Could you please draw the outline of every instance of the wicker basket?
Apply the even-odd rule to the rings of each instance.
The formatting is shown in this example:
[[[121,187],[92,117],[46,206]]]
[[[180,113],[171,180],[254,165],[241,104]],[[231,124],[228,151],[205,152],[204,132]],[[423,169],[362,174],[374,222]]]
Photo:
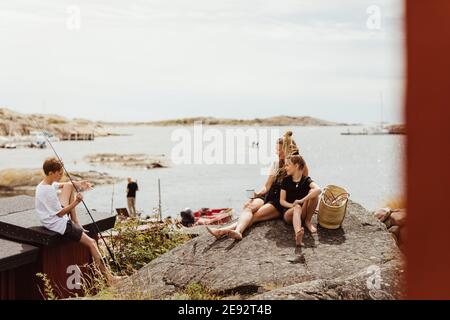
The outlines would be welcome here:
[[[327,229],[339,229],[344,221],[347,210],[348,202],[350,195],[345,189],[334,185],[330,185],[325,188],[320,201],[319,212],[318,217],[318,221],[321,226]]]

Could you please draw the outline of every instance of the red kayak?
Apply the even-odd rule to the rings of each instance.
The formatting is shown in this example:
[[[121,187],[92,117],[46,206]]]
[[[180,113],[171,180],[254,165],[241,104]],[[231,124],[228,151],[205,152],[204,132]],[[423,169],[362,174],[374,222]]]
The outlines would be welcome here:
[[[202,209],[194,213],[196,223],[206,225],[218,225],[227,223],[232,221],[233,213],[233,208],[223,208],[221,209]]]

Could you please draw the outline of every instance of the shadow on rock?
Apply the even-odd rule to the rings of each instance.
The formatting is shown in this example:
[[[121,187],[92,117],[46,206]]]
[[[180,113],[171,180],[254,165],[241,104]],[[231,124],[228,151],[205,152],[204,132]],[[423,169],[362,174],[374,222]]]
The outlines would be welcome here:
[[[277,221],[271,224],[270,227],[266,233],[265,238],[274,242],[275,242],[276,246],[280,248],[296,248],[294,237],[294,233],[292,227],[291,227],[282,221]]]
[[[344,229],[340,228],[335,230],[326,229],[318,225],[318,236],[319,242],[323,244],[334,245],[340,245],[346,242],[346,238]]]

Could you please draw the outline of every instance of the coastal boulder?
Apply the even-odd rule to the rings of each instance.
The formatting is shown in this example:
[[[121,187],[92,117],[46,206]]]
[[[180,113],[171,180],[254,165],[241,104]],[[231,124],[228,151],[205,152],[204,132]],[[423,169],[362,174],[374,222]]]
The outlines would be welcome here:
[[[28,186],[35,186],[41,182],[44,177],[43,169],[6,169],[0,171],[0,187],[7,188],[14,188]]]
[[[142,169],[147,169],[164,168],[168,167],[166,160],[164,155],[156,156],[152,156],[144,154],[122,154],[104,153],[99,154],[95,154],[86,156],[85,160],[91,164],[96,165],[100,164],[104,166],[112,167],[113,168],[118,167]]]
[[[183,290],[192,283],[200,284],[206,289],[220,296],[225,297],[238,294],[246,299],[256,298],[267,299],[401,299],[403,295],[403,268],[402,255],[393,238],[384,225],[359,204],[350,202],[347,215],[342,228],[337,230],[327,230],[319,227],[318,233],[314,235],[307,233],[304,240],[305,246],[299,251],[295,246],[294,235],[292,227],[279,220],[257,224],[246,232],[244,239],[239,242],[228,239],[217,240],[208,234],[202,235],[158,258],[118,285],[119,292],[144,292],[156,299],[170,299],[174,294]]]

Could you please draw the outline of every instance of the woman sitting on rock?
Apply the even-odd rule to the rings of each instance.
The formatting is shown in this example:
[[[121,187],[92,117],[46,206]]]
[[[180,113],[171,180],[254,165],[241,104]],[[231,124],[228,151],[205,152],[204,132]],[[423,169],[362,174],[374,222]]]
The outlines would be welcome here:
[[[261,191],[256,194],[254,198],[245,204],[244,209],[239,218],[238,222],[226,227],[218,229],[206,228],[210,233],[217,238],[225,236],[238,240],[242,240],[242,235],[247,228],[258,222],[276,219],[281,216],[282,207],[279,202],[281,183],[286,174],[284,167],[286,155],[298,153],[298,149],[295,142],[292,138],[292,132],[288,131],[283,137],[278,140],[277,149],[279,159],[272,164],[267,182]]]
[[[316,233],[317,229],[312,224],[312,218],[318,205],[321,190],[317,184],[311,179],[305,171],[306,163],[304,159],[299,155],[292,155],[286,161],[285,169],[288,176],[283,181],[281,185],[281,192],[280,203],[283,208],[282,212],[284,220],[288,223],[292,223],[294,228],[295,234],[296,245],[301,247],[305,230],[301,225],[303,220],[307,229],[312,233]]]

